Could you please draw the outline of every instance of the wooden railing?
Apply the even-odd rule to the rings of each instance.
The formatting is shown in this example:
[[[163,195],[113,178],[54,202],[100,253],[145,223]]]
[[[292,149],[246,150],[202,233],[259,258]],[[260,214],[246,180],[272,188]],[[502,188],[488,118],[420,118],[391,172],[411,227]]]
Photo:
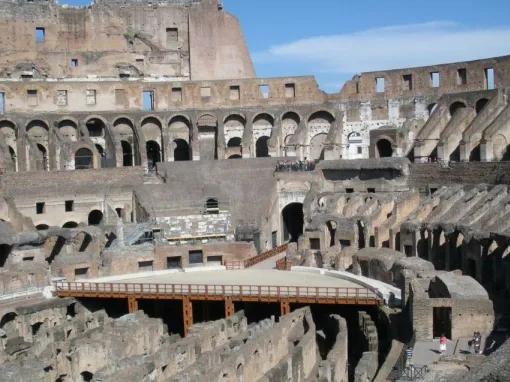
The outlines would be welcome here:
[[[248,285],[219,285],[197,284],[173,284],[131,283],[105,283],[71,282],[60,281],[55,283],[56,294],[61,296],[92,297],[106,297],[110,298],[136,296],[140,297],[147,296],[174,298],[185,297],[194,297],[198,299],[216,297],[230,297],[240,299],[247,298],[264,300],[309,298],[338,300],[343,299],[369,301],[376,303],[380,300],[375,293],[365,288],[329,287],[278,286]]]
[[[251,267],[261,262],[278,255],[288,250],[288,245],[287,243],[280,246],[274,248],[268,251],[262,253],[256,256],[246,260],[244,263],[244,267],[247,268]]]
[[[292,265],[290,261],[288,261],[287,257],[284,257],[276,262],[276,269],[279,270],[283,271],[287,271],[291,270],[291,267]]]

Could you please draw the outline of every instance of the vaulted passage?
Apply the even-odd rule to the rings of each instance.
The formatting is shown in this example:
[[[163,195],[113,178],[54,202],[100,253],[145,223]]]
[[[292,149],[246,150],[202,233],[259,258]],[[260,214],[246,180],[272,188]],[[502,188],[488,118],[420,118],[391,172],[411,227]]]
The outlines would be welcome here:
[[[103,219],[103,214],[101,211],[97,210],[94,210],[90,212],[88,218],[88,224],[91,225],[100,225]]]
[[[292,203],[285,207],[282,212],[283,227],[284,237],[284,241],[297,242],[299,238],[303,233],[304,218],[303,209],[303,203]]]

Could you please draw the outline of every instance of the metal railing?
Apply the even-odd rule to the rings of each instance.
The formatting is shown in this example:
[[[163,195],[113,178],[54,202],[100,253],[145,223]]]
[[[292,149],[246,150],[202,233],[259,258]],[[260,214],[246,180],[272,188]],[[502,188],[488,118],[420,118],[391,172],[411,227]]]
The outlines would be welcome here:
[[[57,295],[61,292],[72,295],[73,293],[77,295],[88,294],[96,296],[103,294],[109,297],[120,295],[126,296],[131,295],[184,296],[216,297],[220,296],[241,298],[245,297],[265,299],[292,298],[313,298],[337,300],[343,299],[379,301],[378,296],[370,290],[363,288],[331,287],[272,286],[258,285],[219,285],[197,284],[175,284],[133,283],[107,283],[73,282],[58,281],[54,283]]]

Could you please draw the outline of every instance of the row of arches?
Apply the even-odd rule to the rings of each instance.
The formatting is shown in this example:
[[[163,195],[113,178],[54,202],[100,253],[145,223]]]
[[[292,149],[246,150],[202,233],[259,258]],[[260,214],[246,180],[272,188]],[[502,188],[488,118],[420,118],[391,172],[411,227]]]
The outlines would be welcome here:
[[[194,122],[188,115],[177,115],[170,118],[165,122],[157,115],[146,116],[137,123],[130,116],[119,116],[111,122],[97,114],[80,121],[72,117],[66,117],[52,123],[42,118],[29,121],[21,130],[13,120],[0,120],[0,136],[7,147],[4,154],[9,156],[15,170],[20,170],[18,161],[20,157],[24,158],[23,168],[27,170],[36,170],[63,169],[59,153],[66,147],[74,148],[75,169],[92,167],[91,153],[97,157],[97,167],[128,166],[140,166],[146,157],[147,167],[153,167],[158,161],[175,161],[192,160],[193,142],[198,141],[203,131],[211,128],[216,139],[223,136],[225,141],[221,143],[228,151],[225,157],[269,157],[269,141],[274,138],[279,151],[278,155],[294,155],[296,147],[309,147],[309,156],[314,159],[319,159],[325,141],[335,118],[329,111],[318,111],[310,114],[305,120],[298,112],[288,111],[278,117],[268,113],[261,113],[249,118],[241,113],[231,113],[219,121],[217,116],[205,113]],[[307,134],[296,136],[301,125],[307,128]],[[88,151],[80,147],[80,142],[87,142]],[[249,147],[245,147],[247,134],[251,136]],[[274,137],[276,126],[281,128],[278,137]],[[27,151],[20,156],[19,150]]]
[[[96,209],[89,212],[87,219],[87,224],[90,226],[100,226],[103,222],[104,215],[102,211]],[[62,226],[62,228],[77,228],[79,225],[79,223],[75,221],[66,221]],[[35,228],[40,231],[48,230],[51,227],[45,223],[39,223]]]

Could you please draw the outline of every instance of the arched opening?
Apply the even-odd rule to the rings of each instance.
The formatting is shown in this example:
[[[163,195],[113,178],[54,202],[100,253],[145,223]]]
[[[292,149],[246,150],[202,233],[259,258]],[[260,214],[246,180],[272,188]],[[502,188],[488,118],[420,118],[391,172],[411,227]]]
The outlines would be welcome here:
[[[291,203],[285,207],[282,211],[283,229],[283,235],[284,241],[297,242],[299,238],[303,233],[304,220],[303,207],[303,203]]]
[[[242,156],[237,154],[236,154],[229,156],[228,159],[242,159]]]
[[[379,158],[392,157],[393,153],[393,150],[392,145],[390,141],[386,139],[381,139],[376,143],[378,155]]]
[[[489,100],[485,98],[482,98],[476,102],[475,109],[477,114],[479,114],[485,107],[489,102]]]
[[[418,239],[417,246],[418,257],[422,258],[423,259],[428,260],[428,241],[429,237],[428,231],[424,230],[420,230],[420,235]]]
[[[219,212],[219,203],[218,199],[214,198],[209,198],[208,200],[207,198],[205,205],[207,215],[208,214],[218,214]]]
[[[89,133],[90,138],[91,137],[104,137],[105,135],[105,125],[103,121],[97,118],[92,118],[86,122],[86,127]]]
[[[88,216],[88,225],[100,225],[103,219],[103,214],[101,211],[97,210],[94,210],[90,212]]]
[[[234,137],[230,139],[227,144],[227,147],[231,148],[234,147],[241,147],[242,143],[242,142],[241,138],[237,137]]]
[[[85,371],[80,374],[83,382],[91,382],[93,378],[93,374],[91,372]]]
[[[162,162],[161,161],[161,151],[160,146],[157,141],[151,140],[146,142],[146,148],[148,164],[149,169],[153,169],[156,167],[156,163]]]
[[[466,106],[463,102],[457,101],[458,102],[454,102],[450,107],[450,114],[452,118],[460,109],[462,109],[466,107]]]
[[[36,226],[36,230],[40,231],[44,231],[49,229],[49,226],[46,224],[40,224]]]
[[[162,150],[162,124],[157,118],[153,117],[149,117],[142,120],[141,127],[144,138],[146,143],[153,141],[157,143],[159,147],[159,158],[156,162],[161,162],[164,156]],[[149,158],[149,153],[147,149],[147,155]],[[150,158],[147,159],[150,161]]]
[[[190,152],[188,142],[183,139],[175,139],[174,142],[175,146],[174,151],[174,161],[189,161],[190,159]]]
[[[63,120],[58,123],[58,129],[63,139],[67,140],[68,141],[76,142],[78,139],[78,132],[76,123],[71,120]]]
[[[39,158],[37,160],[37,164],[36,166],[38,170],[48,170],[48,157],[46,148],[41,144],[37,143],[37,149],[39,154]]]
[[[347,139],[348,143],[348,147],[349,157],[356,157],[362,155],[362,137],[360,133],[358,132],[353,132],[348,135]]]
[[[82,169],[90,169],[94,167],[93,164],[93,154],[91,150],[87,148],[81,148],[76,151],[75,156],[75,169],[79,170]]]
[[[67,228],[71,229],[76,228],[78,227],[78,223],[77,223],[73,221],[68,221],[70,222],[66,222],[62,227],[63,228]]]
[[[4,267],[7,260],[11,251],[12,247],[6,244],[0,244],[0,267]]]
[[[269,153],[268,142],[270,138],[267,136],[262,136],[257,140],[256,145],[256,157],[259,158],[265,157],[269,157]]]
[[[126,167],[132,167],[133,165],[133,153],[131,144],[128,142],[123,140],[121,143],[123,155],[123,166]]]
[[[7,332],[10,330],[6,330],[7,326],[11,326],[11,322],[13,327],[14,326],[14,322],[17,316],[18,315],[14,312],[10,312],[8,313],[7,313],[1,318],[0,323],[0,329],[4,329],[5,332]]]

